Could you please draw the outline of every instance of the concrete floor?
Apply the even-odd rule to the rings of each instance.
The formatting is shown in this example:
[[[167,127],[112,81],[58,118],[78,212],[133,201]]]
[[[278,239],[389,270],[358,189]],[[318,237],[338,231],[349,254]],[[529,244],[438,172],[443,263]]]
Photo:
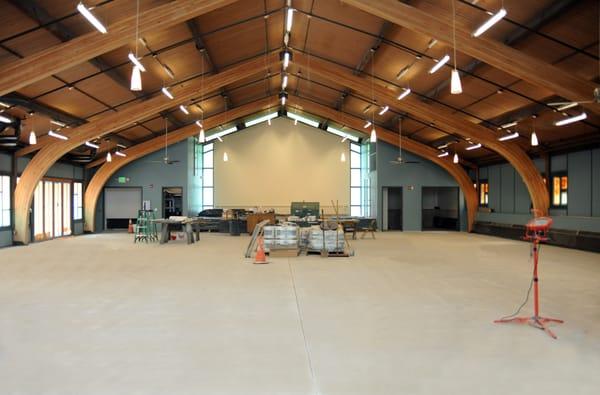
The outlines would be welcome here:
[[[528,244],[484,236],[452,233],[379,233],[376,240],[355,241],[356,257],[323,259],[318,256],[273,259],[270,265],[253,265],[242,257],[248,238],[205,233],[200,244],[133,245],[131,235],[113,234],[83,236],[0,250],[0,394],[179,394],[341,394],[533,394],[598,394],[600,379],[600,255],[548,246],[541,249],[542,313],[566,319],[566,324],[555,327],[558,341],[531,327],[492,324],[493,319],[511,313],[521,302],[531,279]]]

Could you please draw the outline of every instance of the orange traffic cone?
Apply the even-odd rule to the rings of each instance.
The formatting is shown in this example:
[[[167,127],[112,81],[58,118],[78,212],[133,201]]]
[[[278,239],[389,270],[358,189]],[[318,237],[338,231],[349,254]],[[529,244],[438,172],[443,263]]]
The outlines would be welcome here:
[[[129,219],[128,229],[128,233],[134,233],[134,229],[133,226],[132,221],[133,220]]]
[[[256,252],[254,264],[264,264],[268,263],[266,259],[266,257],[264,249],[264,243],[263,238],[261,235],[258,240],[258,246]]]

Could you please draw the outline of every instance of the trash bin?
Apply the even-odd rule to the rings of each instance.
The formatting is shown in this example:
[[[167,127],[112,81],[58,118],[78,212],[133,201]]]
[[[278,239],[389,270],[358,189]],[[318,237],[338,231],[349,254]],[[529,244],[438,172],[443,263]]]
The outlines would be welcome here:
[[[241,221],[236,219],[234,219],[229,221],[229,232],[231,236],[240,236]]]

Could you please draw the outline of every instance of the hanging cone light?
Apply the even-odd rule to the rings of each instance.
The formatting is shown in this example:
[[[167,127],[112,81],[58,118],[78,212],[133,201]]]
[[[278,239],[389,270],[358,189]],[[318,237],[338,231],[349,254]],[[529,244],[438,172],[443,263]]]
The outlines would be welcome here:
[[[457,153],[455,153],[453,157],[453,162],[454,164],[458,164],[459,162],[459,157]]]
[[[451,75],[451,94],[461,94],[462,92],[462,86],[460,78],[460,75],[457,69],[453,69]]]
[[[537,135],[535,131],[534,130],[531,136],[531,146],[537,146],[539,145],[539,141]]]
[[[340,157],[340,161],[342,162],[346,162],[346,157],[344,152],[342,152]]]
[[[135,44],[135,55],[130,52],[128,56],[134,65],[132,72],[130,84],[130,91],[141,91],[142,87],[141,72],[145,70],[143,66],[139,61],[138,54],[139,30],[139,11],[140,7],[139,0],[137,0],[136,5],[136,21]]]
[[[136,64],[133,68],[131,78],[130,90],[133,91],[141,91],[142,89],[141,71],[137,65]]]
[[[108,152],[106,158],[106,162],[112,162],[112,156],[110,152]]]
[[[539,141],[536,133],[535,122],[536,117],[537,119],[537,115],[534,115],[532,116],[533,132],[531,136],[531,141],[530,139],[531,146],[537,146],[539,145]]]
[[[377,137],[375,128],[373,128],[370,135],[370,142],[372,143],[376,143],[377,141]]]
[[[457,62],[456,43],[456,17],[455,4],[455,0],[450,0],[452,1],[453,23],[453,59],[454,67],[451,73],[451,88],[450,90],[452,95],[461,94],[462,92],[462,86],[459,73],[456,66]]]
[[[36,145],[37,143],[37,138],[35,133],[33,130],[30,132],[29,139],[29,144],[32,145]]]
[[[206,139],[204,129],[201,129],[201,130],[199,134],[199,138],[198,136],[199,143],[205,143]]]
[[[227,152],[224,152],[223,156],[223,160],[224,162],[228,162],[229,159],[228,156]]]

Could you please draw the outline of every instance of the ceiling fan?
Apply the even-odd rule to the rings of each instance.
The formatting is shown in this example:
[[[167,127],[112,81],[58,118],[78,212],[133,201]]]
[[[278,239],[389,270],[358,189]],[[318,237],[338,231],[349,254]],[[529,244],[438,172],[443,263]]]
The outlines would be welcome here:
[[[400,165],[405,164],[417,164],[421,162],[417,161],[405,160],[402,156],[402,119],[400,116],[399,121],[399,142],[398,146],[399,148],[399,152],[397,158],[389,162],[392,164],[396,164]]]
[[[593,92],[593,99],[585,101],[570,101],[558,102],[548,103],[549,106],[555,107],[558,111],[562,111],[582,104],[588,104],[593,103],[600,104],[600,88],[595,88]]]
[[[548,105],[556,108],[556,110],[561,111],[583,104],[600,104],[600,87],[596,87],[593,91],[591,100],[581,101],[568,101],[560,102],[548,103]],[[600,74],[600,59],[598,62],[598,71]],[[600,40],[598,41],[599,51],[600,49]],[[600,20],[600,9],[599,11],[598,19]],[[600,39],[600,31],[598,39]]]
[[[164,157],[160,160],[148,161],[151,163],[160,163],[168,165],[181,162],[178,160],[170,160],[168,154],[168,126],[167,119],[165,119],[165,134],[164,132],[165,140],[165,147],[164,151],[165,151]]]

